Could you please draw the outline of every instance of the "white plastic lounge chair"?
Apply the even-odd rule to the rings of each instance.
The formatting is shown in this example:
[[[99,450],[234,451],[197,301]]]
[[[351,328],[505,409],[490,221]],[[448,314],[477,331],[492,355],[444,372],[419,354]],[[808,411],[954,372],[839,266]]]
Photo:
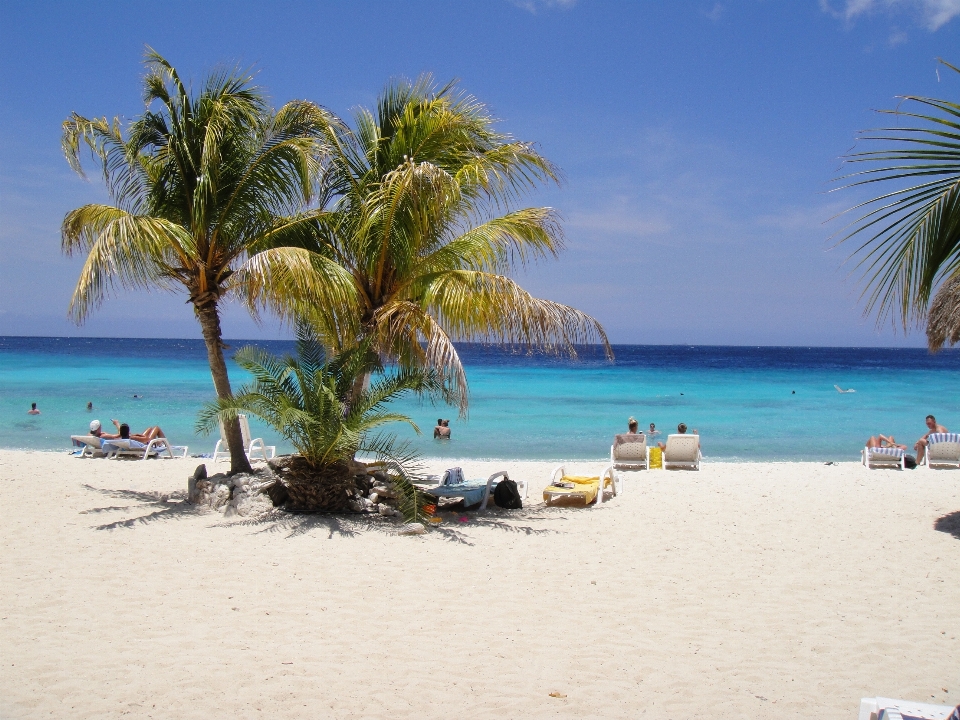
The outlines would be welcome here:
[[[423,490],[426,492],[439,497],[463,497],[465,506],[474,506],[480,500],[479,511],[486,510],[491,495],[500,479],[510,480],[508,472],[505,470],[496,472],[489,476],[485,482],[481,480],[477,481],[443,482],[438,486]],[[522,499],[526,499],[528,495],[528,483],[524,480],[517,480],[516,483]]]
[[[71,438],[72,443],[75,447],[82,448],[79,457],[89,457],[102,456],[103,452],[101,448],[102,444],[101,438],[91,435],[72,435]]]
[[[276,446],[266,446],[262,438],[251,439],[251,432],[247,416],[243,414],[237,414],[240,422],[242,440],[248,460],[254,460],[257,453],[264,460],[275,458]],[[221,421],[220,426],[220,439],[216,444],[213,456],[214,463],[220,460],[228,460],[230,456],[225,429]]]
[[[679,467],[699,470],[702,457],[699,444],[700,439],[698,434],[670,434],[667,439],[663,453],[663,466],[664,470],[674,467]]]
[[[933,705],[902,700],[879,697],[861,698],[858,720],[946,720],[955,708],[951,706]]]
[[[543,494],[544,500],[548,504],[555,500],[560,500],[570,498],[582,498],[585,505],[591,505],[596,508],[604,502],[605,491],[609,489],[614,497],[623,493],[623,484],[621,479],[614,469],[613,465],[608,465],[598,477],[567,476],[565,465],[559,465],[552,473],[550,483],[544,490]],[[553,484],[563,482],[566,477],[573,487],[560,487]]]
[[[870,469],[880,467],[905,469],[905,451],[899,448],[871,448],[865,447],[862,451],[862,463]]]
[[[944,465],[960,467],[960,433],[934,433],[928,436],[928,445],[926,449],[925,460],[926,467],[930,468],[934,465]]]
[[[610,462],[615,470],[629,471],[647,469],[649,465],[649,450],[646,437],[643,433],[629,434],[616,435],[610,451]]]
[[[173,446],[167,438],[155,438],[145,445],[135,440],[117,438],[110,440],[104,440],[102,450],[108,459],[117,459],[124,456],[140,456],[143,461],[152,456],[170,458],[176,457],[172,450],[176,449],[178,453],[183,452],[179,457],[187,458],[188,446]]]

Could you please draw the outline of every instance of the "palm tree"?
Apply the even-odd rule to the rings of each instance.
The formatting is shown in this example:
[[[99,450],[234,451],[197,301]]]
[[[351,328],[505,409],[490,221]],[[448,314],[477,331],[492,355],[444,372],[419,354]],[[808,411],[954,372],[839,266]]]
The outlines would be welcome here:
[[[351,463],[357,453],[371,454],[394,469],[393,480],[408,502],[401,504],[409,520],[415,520],[424,511],[410,480],[418,476],[416,455],[404,444],[398,443],[393,435],[374,432],[385,425],[396,422],[407,423],[419,434],[419,427],[406,415],[387,411],[386,404],[405,394],[442,392],[442,381],[436,374],[408,369],[386,375],[368,341],[331,358],[303,324],[298,328],[297,357],[279,358],[255,347],[244,347],[235,356],[235,362],[253,376],[253,384],[240,388],[236,394],[205,406],[198,417],[197,430],[205,435],[222,423],[236,420],[239,413],[249,413],[263,420],[290,442],[299,453],[288,466],[284,479],[291,506],[303,510],[346,510],[354,487]],[[357,377],[376,372],[378,380],[347,403]]]
[[[355,113],[353,129],[338,121],[325,125],[328,152],[319,181],[328,200],[307,214],[313,223],[313,231],[294,240],[290,233],[283,238],[340,265],[352,278],[358,311],[349,324],[330,316],[330,306],[297,307],[322,328],[337,327],[336,333],[321,331],[328,346],[337,349],[368,338],[375,351],[406,368],[430,368],[443,373],[463,412],[467,402],[467,382],[453,340],[482,340],[576,354],[576,346],[600,340],[609,356],[613,357],[603,329],[593,318],[568,306],[533,297],[508,276],[509,270],[533,260],[557,255],[564,245],[557,215],[549,208],[515,208],[518,198],[544,181],[558,181],[557,169],[532,146],[497,131],[486,105],[448,85],[437,89],[428,75],[413,83],[399,80],[386,88],[373,111],[361,109]]]
[[[928,344],[932,352],[960,340],[960,168],[960,103],[917,96],[904,96],[902,100],[920,107],[914,112],[891,110],[881,112],[920,121],[912,126],[866,132],[862,139],[884,143],[886,147],[851,154],[844,159],[850,163],[866,163],[868,167],[846,176],[849,187],[883,182],[884,188],[904,179],[916,183],[908,187],[892,189],[851,209],[865,212],[849,227],[844,239],[865,238],[855,252],[867,282],[868,312],[878,308],[881,320],[892,312],[899,316],[904,328],[927,317]],[[960,69],[941,60],[944,66],[960,75]]]
[[[298,228],[296,214],[311,201],[323,151],[321,129],[331,123],[327,113],[312,103],[293,101],[273,113],[250,77],[235,70],[211,73],[199,93],[190,94],[172,65],[148,47],[144,85],[145,111],[124,130],[119,119],[86,118],[75,113],[63,123],[63,150],[70,165],[83,176],[79,153],[84,143],[101,169],[113,203],[85,205],[67,214],[62,224],[62,243],[65,254],[87,254],[70,306],[71,316],[80,324],[114,287],[184,289],[200,323],[216,392],[221,399],[231,396],[219,316],[221,303],[232,295],[251,301],[254,310],[298,297],[331,306],[330,318],[353,301],[351,280],[334,264],[300,250],[286,248],[255,252]],[[250,471],[236,420],[226,426],[232,472]]]

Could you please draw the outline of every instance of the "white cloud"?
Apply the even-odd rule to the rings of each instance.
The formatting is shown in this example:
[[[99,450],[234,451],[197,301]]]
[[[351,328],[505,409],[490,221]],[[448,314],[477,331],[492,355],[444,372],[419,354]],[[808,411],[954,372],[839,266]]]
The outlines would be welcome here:
[[[840,8],[836,8],[831,0],[820,0],[820,5],[823,10],[837,17],[851,22],[862,15],[880,12],[894,12],[905,10],[919,14],[922,24],[931,31],[935,31],[960,14],[960,0],[846,0]]]
[[[568,9],[573,7],[579,0],[509,0],[512,4],[533,14],[537,14],[540,10],[561,9]]]
[[[718,2],[714,4],[713,8],[708,11],[704,11],[704,16],[713,21],[719,21],[725,9],[721,3]]]

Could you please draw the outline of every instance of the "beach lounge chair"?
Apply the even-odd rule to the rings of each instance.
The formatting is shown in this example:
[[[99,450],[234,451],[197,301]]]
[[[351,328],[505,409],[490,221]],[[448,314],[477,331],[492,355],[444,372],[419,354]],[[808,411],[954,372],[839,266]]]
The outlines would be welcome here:
[[[905,469],[905,451],[898,448],[871,448],[865,447],[862,452],[862,461],[865,466],[872,469],[873,468],[881,467]]]
[[[567,475],[565,466],[561,465],[554,469],[550,483],[543,491],[543,499],[546,504],[572,504],[588,506],[592,503],[594,507],[599,507],[604,501],[604,492],[608,487],[614,497],[623,492],[622,482],[614,469],[613,465],[608,465],[598,477],[573,476]],[[604,485],[601,492],[601,481]]]
[[[610,451],[610,462],[615,470],[629,471],[647,469],[649,465],[649,451],[646,436],[640,432],[633,434],[620,434],[616,435]]]
[[[879,697],[861,698],[858,720],[946,720],[954,710],[953,706],[933,705],[909,701]]]
[[[699,470],[702,457],[699,444],[700,439],[698,434],[670,434],[667,439],[663,453],[663,469],[667,470],[671,467],[678,467]]]
[[[94,457],[103,455],[102,446],[102,439],[92,435],[72,435],[71,440],[74,447],[81,448],[80,457]]]
[[[466,481],[454,483],[445,483],[432,488],[428,488],[423,491],[437,497],[462,497],[466,509],[479,505],[479,510],[483,511],[487,508],[489,500],[501,478],[509,480],[508,472],[504,470],[492,474],[485,480]],[[517,480],[516,484],[522,498],[526,499],[528,495],[528,483],[524,480]]]
[[[178,456],[172,451],[176,450],[180,457],[187,458],[188,446],[173,446],[167,438],[156,438],[145,444],[135,440],[118,438],[110,440],[104,440],[101,448],[107,459],[116,459],[127,456],[139,456],[143,461],[152,456],[158,457],[173,458]]]
[[[262,438],[251,439],[251,431],[247,416],[239,413],[242,440],[248,459],[252,461],[258,452],[263,460],[274,459],[276,446],[266,446]],[[214,463],[220,460],[228,460],[230,456],[225,429],[221,421],[220,426],[220,438],[217,442],[213,456]]]
[[[960,433],[933,433],[928,436],[928,444],[925,456],[925,465],[930,468],[935,465],[946,465],[960,468]]]

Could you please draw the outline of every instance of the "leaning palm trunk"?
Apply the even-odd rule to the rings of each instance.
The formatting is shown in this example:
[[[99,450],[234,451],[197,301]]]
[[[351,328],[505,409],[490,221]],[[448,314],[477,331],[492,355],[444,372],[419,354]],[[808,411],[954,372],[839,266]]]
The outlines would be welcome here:
[[[206,347],[212,378],[218,398],[226,400],[232,397],[230,382],[223,352],[224,346],[218,310],[216,301],[210,301],[205,304],[195,304],[195,311],[200,324]],[[224,424],[224,428],[231,459],[231,473],[253,472],[245,452],[239,418],[228,419]]]

